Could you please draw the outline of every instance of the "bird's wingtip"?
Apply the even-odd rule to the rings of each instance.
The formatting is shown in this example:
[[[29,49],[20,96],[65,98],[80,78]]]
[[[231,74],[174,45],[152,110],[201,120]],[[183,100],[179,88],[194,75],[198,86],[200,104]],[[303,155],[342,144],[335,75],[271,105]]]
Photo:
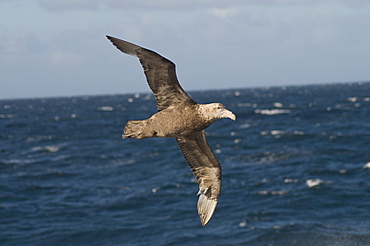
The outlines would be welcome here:
[[[198,208],[198,213],[200,217],[201,222],[203,226],[207,225],[207,224],[210,220],[214,212],[217,205],[218,201],[214,199],[210,199],[206,196],[203,194],[201,194],[199,198],[197,206]]]
[[[112,39],[116,39],[114,37],[110,35],[106,35],[106,38],[110,40]]]
[[[124,53],[129,54],[127,55],[137,56],[136,50],[139,49],[143,49],[143,48],[132,43],[107,35],[106,34],[107,39],[111,41],[112,42],[114,46]]]

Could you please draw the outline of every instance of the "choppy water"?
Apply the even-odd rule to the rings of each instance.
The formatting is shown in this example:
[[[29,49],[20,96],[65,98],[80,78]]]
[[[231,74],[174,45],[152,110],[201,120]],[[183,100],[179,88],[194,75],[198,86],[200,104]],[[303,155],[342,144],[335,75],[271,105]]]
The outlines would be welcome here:
[[[208,129],[208,142],[223,166],[223,187],[218,207],[210,223],[205,227],[201,227],[196,208],[198,187],[174,139],[121,140],[122,128],[128,120],[146,118],[157,111],[151,94],[16,100],[1,100],[0,106],[0,245],[262,245],[370,245],[370,83],[342,84],[212,91],[190,93],[195,100],[202,103],[221,102],[238,116],[235,122],[225,119],[219,120]]]

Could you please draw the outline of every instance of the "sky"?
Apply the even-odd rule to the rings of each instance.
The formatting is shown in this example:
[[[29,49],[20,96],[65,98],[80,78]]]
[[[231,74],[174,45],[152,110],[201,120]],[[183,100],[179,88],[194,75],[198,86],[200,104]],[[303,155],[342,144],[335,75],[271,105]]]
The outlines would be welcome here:
[[[179,80],[185,90],[201,90],[349,82],[370,81],[370,1],[364,0],[176,0],[0,0],[0,99],[31,98],[69,96],[118,94],[150,92],[138,59],[121,53],[104,36],[109,35],[129,41],[157,52],[175,63]]]

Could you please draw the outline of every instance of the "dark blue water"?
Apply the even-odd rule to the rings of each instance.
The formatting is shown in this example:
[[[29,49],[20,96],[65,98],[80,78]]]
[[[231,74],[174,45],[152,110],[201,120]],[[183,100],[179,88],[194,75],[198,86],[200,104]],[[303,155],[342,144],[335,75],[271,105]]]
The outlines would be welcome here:
[[[0,106],[0,245],[262,245],[370,245],[370,83],[342,84],[195,92],[189,93],[198,103],[221,102],[238,116],[235,122],[225,119],[219,120],[208,129],[208,141],[223,166],[223,187],[218,207],[210,223],[205,227],[201,227],[196,208],[198,186],[174,139],[121,140],[122,129],[128,120],[146,118],[157,111],[151,94],[15,100],[1,100]]]

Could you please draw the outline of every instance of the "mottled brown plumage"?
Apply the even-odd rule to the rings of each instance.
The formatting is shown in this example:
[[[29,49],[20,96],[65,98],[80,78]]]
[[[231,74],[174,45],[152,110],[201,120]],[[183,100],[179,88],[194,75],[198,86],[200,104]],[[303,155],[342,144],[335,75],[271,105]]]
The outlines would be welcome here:
[[[221,189],[221,168],[220,164],[212,152],[206,140],[204,129],[220,118],[229,118],[235,120],[235,115],[228,111],[221,103],[202,104],[198,104],[191,99],[182,88],[177,79],[174,63],[158,54],[152,51],[122,40],[108,36],[107,37],[118,49],[127,54],[138,57],[142,65],[149,85],[156,99],[158,112],[146,120],[137,120],[129,121],[125,127],[124,131],[123,138],[131,138],[144,139],[150,137],[174,137],[199,184],[199,190],[198,211],[202,225],[206,225],[212,217],[217,204]]]

